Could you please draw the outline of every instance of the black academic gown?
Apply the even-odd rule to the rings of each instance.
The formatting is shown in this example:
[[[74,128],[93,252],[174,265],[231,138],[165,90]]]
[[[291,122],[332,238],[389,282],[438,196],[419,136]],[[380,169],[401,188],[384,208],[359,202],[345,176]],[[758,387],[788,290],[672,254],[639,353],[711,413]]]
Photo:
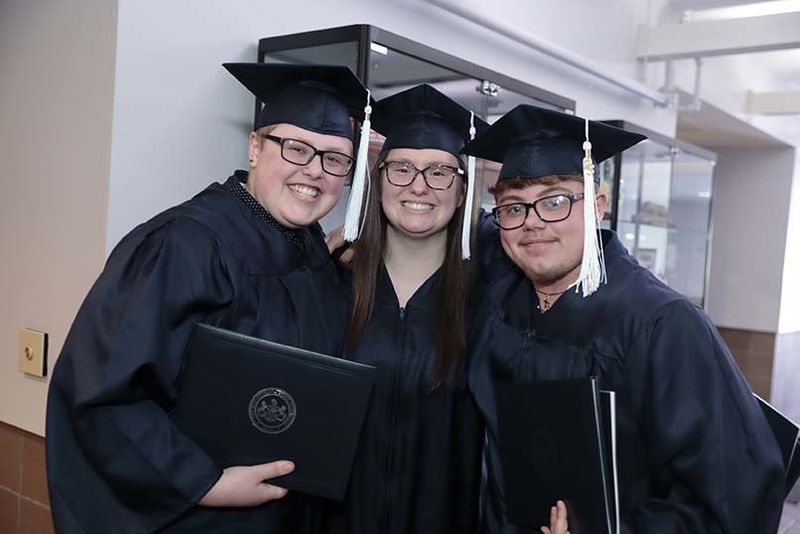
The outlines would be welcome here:
[[[674,290],[669,289],[628,254],[614,233],[603,231],[608,283],[587,299],[571,289],[562,295],[548,312],[541,313],[530,281],[519,270],[502,268],[503,274],[489,286],[474,324],[473,352],[469,374],[470,385],[487,424],[487,476],[484,489],[484,528],[489,533],[522,533],[505,521],[503,484],[498,449],[497,422],[493,383],[587,377],[595,374],[602,389],[614,390],[617,395],[618,462],[622,533],[663,534],[689,533],[706,534],[722,533],[745,534],[776,532],[782,508],[784,486],[782,460],[771,431],[748,386],[709,318]]]
[[[429,391],[436,355],[436,324],[439,271],[427,280],[414,294],[404,308],[400,308],[393,286],[385,268],[380,268],[372,317],[362,332],[355,351],[347,358],[374,366],[378,369],[345,502],[331,507],[326,521],[328,533],[424,534],[475,533],[478,526],[478,500],[483,430],[479,415],[467,389],[464,370],[433,392]]]
[[[316,532],[313,501],[291,492],[286,498],[254,508],[226,509],[201,508],[194,505],[218,479],[222,470],[171,423],[170,412],[176,405],[176,383],[188,339],[194,323],[206,323],[269,340],[330,354],[340,354],[347,311],[343,293],[318,226],[300,232],[304,254],[274,227],[262,220],[231,191],[228,186],[214,184],[189,201],[165,212],[131,231],[115,249],[79,311],[54,369],[48,399],[46,448],[50,498],[57,533],[146,533],[164,528],[166,532],[251,533]]]

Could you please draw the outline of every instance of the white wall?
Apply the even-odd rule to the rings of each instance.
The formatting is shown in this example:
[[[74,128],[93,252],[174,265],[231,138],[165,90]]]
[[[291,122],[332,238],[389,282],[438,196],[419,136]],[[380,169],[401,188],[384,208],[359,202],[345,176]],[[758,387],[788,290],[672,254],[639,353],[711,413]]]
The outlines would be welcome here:
[[[778,149],[732,149],[719,151],[713,195],[714,229],[708,303],[708,313],[718,326],[777,333],[789,204],[789,192],[793,178],[794,148]]]
[[[3,184],[0,199],[0,383],[0,420],[38,434],[43,434],[47,380],[28,377],[17,370],[18,330],[26,326],[50,333],[50,370],[77,309],[102,266],[106,239],[107,186],[110,160],[116,2],[101,1],[38,0],[34,2],[19,1],[0,1],[0,180]]]
[[[786,193],[790,200],[787,229],[787,234],[783,268],[782,293],[780,304],[780,315],[778,333],[793,333],[800,332],[800,117],[796,115],[787,116],[766,116],[754,118],[754,124],[766,130],[770,131],[796,148],[794,163],[793,178],[790,191]],[[800,358],[800,353],[795,356]]]
[[[262,37],[357,23],[369,23],[577,100],[579,113],[595,118],[623,118],[669,134],[674,133],[675,111],[654,109],[653,104],[564,67],[545,57],[456,17],[422,0],[306,0],[299,9],[297,3],[233,0],[228,2],[179,0],[165,3],[153,0],[121,0],[119,10],[114,131],[109,206],[108,250],[133,226],[165,208],[189,197],[212,181],[224,179],[233,168],[245,165],[246,133],[252,119],[253,97],[219,66],[226,61],[256,60],[256,41]],[[622,75],[636,76],[635,48],[636,26],[646,18],[638,0],[611,0],[600,4],[587,0],[569,2],[541,0],[534,9],[524,0],[503,0],[492,4],[491,12],[560,45],[597,59],[598,64]]]
[[[778,333],[800,332],[800,151],[796,151],[794,173],[790,199],[790,209],[787,228],[787,236],[784,260],[782,284],[782,293],[780,307],[780,316],[778,328]],[[800,147],[800,141],[796,144]]]

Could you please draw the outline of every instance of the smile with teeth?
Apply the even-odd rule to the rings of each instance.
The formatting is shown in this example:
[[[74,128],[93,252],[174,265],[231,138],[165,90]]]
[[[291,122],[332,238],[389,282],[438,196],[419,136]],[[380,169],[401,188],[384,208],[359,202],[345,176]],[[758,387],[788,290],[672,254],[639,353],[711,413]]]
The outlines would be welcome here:
[[[428,211],[433,210],[435,206],[433,204],[422,202],[408,201],[404,201],[400,203],[405,207],[412,210],[419,211]]]
[[[312,199],[317,197],[320,193],[319,189],[309,186],[298,184],[291,184],[287,186],[292,192],[304,198]]]

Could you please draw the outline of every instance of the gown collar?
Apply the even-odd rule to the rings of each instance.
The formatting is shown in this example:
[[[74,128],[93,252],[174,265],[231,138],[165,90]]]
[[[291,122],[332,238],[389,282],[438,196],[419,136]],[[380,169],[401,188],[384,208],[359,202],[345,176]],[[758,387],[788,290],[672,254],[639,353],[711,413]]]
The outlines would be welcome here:
[[[399,308],[399,301],[392,281],[385,264],[381,263],[376,286],[376,301],[382,305],[395,308]],[[441,266],[427,279],[419,286],[409,299],[405,307],[406,309],[423,308],[430,307],[426,301],[429,294],[436,291],[439,285],[442,271]]]
[[[283,225],[274,218],[245,188],[249,175],[245,170],[236,170],[232,176],[228,178],[225,184],[226,189],[230,191],[246,205],[253,215],[263,222],[268,224],[280,233],[302,253],[304,249],[302,231],[288,228]]]
[[[514,275],[507,277],[505,281],[498,284],[498,291],[493,294],[494,305],[501,318],[513,326],[522,330],[536,330],[555,331],[565,328],[574,329],[576,325],[575,317],[587,317],[586,313],[602,305],[609,290],[608,284],[613,284],[611,277],[606,284],[602,284],[596,293],[586,298],[572,288],[564,292],[547,312],[542,313],[537,307],[537,301],[532,282],[518,269],[514,269]],[[608,268],[620,257],[627,256],[627,252],[615,233],[609,230],[602,230],[601,236],[603,241],[605,263],[610,277],[614,276],[613,269]]]

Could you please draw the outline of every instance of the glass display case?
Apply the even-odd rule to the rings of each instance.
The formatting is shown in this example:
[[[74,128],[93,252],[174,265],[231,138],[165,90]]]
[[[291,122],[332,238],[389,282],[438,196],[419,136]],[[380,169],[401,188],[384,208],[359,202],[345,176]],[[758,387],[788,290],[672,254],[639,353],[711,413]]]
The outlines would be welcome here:
[[[355,25],[288,35],[264,38],[259,41],[258,62],[277,63],[284,62],[349,66],[369,88],[374,98],[380,99],[418,84],[428,83],[491,123],[518,104],[526,103],[563,111],[575,111],[574,101],[386,31],[372,25]],[[481,194],[480,204],[490,208],[494,203],[487,190],[496,180],[499,165],[479,160],[476,170],[476,183]],[[327,229],[342,223],[347,195],[347,190],[339,204],[321,223]],[[384,139],[373,131],[370,146],[371,163],[379,152]],[[260,109],[261,103],[257,102],[256,111]]]
[[[701,306],[705,303],[710,247],[710,215],[714,154],[700,148],[662,136],[626,122],[608,121],[614,125],[647,135],[649,140],[602,164],[599,171],[611,197],[603,226],[616,230],[629,251],[657,276]],[[491,123],[518,104],[525,103],[572,113],[576,103],[572,100],[370,25],[353,25],[260,39],[258,49],[258,62],[342,65],[349,66],[371,91],[374,98],[379,99],[421,83],[432,85]],[[478,160],[476,179],[482,207],[491,208],[495,203],[487,189],[496,182],[499,164]],[[348,194],[346,190],[339,205],[321,222],[326,231],[342,223]],[[373,162],[383,143],[382,137],[373,131],[370,142],[370,154]],[[256,115],[262,105],[256,102]]]
[[[660,135],[625,121],[606,121],[610,124],[645,135],[649,139],[600,165],[604,190],[611,194],[602,225],[616,231],[624,245],[638,261],[671,287],[682,293],[698,306],[704,306],[706,301],[708,268],[710,260],[711,226],[711,196],[716,158],[715,154],[699,147]]]

